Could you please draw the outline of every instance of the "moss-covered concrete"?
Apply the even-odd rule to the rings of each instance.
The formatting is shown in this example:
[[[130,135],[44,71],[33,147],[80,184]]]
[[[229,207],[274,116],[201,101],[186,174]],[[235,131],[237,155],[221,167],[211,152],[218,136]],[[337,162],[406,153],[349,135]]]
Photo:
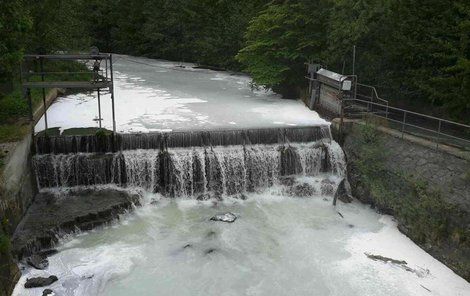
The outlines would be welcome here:
[[[347,131],[342,144],[348,160],[348,175],[354,196],[363,202],[370,204],[381,212],[394,215],[398,221],[400,230],[428,252],[467,280],[470,280],[470,221],[468,201],[470,192],[465,172],[469,167],[468,161],[446,153],[388,135],[377,130],[374,125],[362,125],[354,124]]]

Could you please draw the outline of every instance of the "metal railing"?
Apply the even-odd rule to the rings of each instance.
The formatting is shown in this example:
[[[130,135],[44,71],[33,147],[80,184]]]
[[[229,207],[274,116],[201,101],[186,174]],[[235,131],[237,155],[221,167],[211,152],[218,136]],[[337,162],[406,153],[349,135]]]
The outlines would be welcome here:
[[[437,148],[442,144],[459,148],[465,150],[470,151],[470,126],[468,125],[455,122],[428,115],[389,106],[388,104],[383,104],[355,98],[357,99],[343,99],[344,117],[349,118],[353,118],[358,116],[365,117],[363,116],[376,118],[378,124],[397,130],[401,133],[402,139],[406,133],[429,140],[435,143]]]

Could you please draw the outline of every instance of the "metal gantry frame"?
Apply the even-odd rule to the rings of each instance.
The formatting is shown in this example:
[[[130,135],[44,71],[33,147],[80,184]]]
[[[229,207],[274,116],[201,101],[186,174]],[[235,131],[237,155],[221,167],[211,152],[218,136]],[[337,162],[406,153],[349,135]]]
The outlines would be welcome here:
[[[101,105],[101,99],[100,92],[104,89],[108,89],[111,95],[113,129],[113,133],[116,133],[116,127],[115,108],[113,67],[112,54],[97,53],[99,54],[61,54],[41,55],[29,54],[24,56],[24,60],[21,65],[21,79],[24,95],[28,100],[30,115],[30,121],[34,124],[38,122],[40,118],[35,119],[31,95],[31,89],[42,89],[42,98],[44,111],[45,127],[45,132],[47,136],[48,125],[47,114],[46,89],[55,88],[89,90],[97,90],[98,108],[98,117],[99,127],[102,128]],[[97,61],[101,64],[99,71],[92,71],[94,70],[75,72],[61,72],[45,71],[45,61],[74,62],[93,62]],[[78,75],[83,75],[88,74],[91,78],[88,80],[76,80],[70,79],[70,75]]]
[[[359,83],[356,75],[341,75],[344,77],[350,78],[353,83],[353,87],[349,94],[339,96],[339,100],[341,105],[341,111],[333,115],[340,118],[340,133],[342,136],[343,123],[345,118],[353,119],[355,114],[350,114],[345,108],[352,107],[363,107],[364,112],[361,116],[367,120],[370,117],[376,118],[378,124],[397,130],[403,139],[406,133],[433,141],[438,149],[441,144],[458,147],[467,151],[470,149],[470,125],[460,123],[424,114],[390,106],[388,101],[381,98],[378,93],[375,87],[368,85]],[[309,100],[312,96],[313,90],[315,85],[319,86],[323,82],[319,80],[309,71],[310,75],[305,77],[309,82]],[[317,100],[314,107],[319,107]]]

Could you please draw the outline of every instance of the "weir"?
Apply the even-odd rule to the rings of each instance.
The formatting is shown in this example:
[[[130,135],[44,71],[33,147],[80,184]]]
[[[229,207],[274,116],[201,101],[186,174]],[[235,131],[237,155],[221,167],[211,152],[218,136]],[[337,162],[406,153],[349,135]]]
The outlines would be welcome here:
[[[205,147],[239,145],[274,144],[285,144],[299,142],[331,141],[330,125],[320,125],[318,126],[310,126],[283,128],[268,128],[246,129],[199,131],[181,131],[158,133],[112,134],[88,135],[66,136],[37,136],[34,141],[35,149],[37,154],[53,154],[84,153],[101,153],[141,149],[156,149],[165,150],[169,148],[188,147]]]
[[[268,187],[280,182],[283,177],[294,175],[316,176],[325,173],[343,176],[345,168],[344,158],[340,146],[329,138],[329,127],[312,127],[310,128],[242,130],[226,131],[139,135],[120,135],[120,146],[123,151],[102,153],[71,153],[73,151],[98,151],[96,137],[82,137],[80,141],[92,141],[80,146],[72,146],[79,142],[72,137],[63,142],[55,141],[52,151],[66,151],[70,153],[38,154],[32,160],[40,188],[85,186],[112,184],[124,187],[135,187],[170,197],[183,196],[205,199],[215,197],[232,196]],[[36,146],[40,148],[43,143],[37,141]]]

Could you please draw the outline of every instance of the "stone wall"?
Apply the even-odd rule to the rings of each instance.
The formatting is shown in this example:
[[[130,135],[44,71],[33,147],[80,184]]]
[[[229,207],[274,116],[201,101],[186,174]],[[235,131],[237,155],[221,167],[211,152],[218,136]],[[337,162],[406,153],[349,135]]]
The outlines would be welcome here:
[[[437,151],[436,145],[422,140],[397,137],[395,132],[358,122],[349,122],[345,128],[345,133],[340,140],[348,161],[348,176],[354,197],[365,203],[370,204],[381,212],[394,215],[398,221],[400,230],[429,253],[469,281],[470,278],[470,161],[459,153],[451,153],[444,148]]]
[[[455,204],[469,212],[470,212],[470,161],[434,148],[424,146],[384,134],[384,147],[386,150],[386,167],[392,172],[396,174],[404,174],[412,178],[419,180],[424,181],[430,189],[440,192],[442,197],[450,203]]]

